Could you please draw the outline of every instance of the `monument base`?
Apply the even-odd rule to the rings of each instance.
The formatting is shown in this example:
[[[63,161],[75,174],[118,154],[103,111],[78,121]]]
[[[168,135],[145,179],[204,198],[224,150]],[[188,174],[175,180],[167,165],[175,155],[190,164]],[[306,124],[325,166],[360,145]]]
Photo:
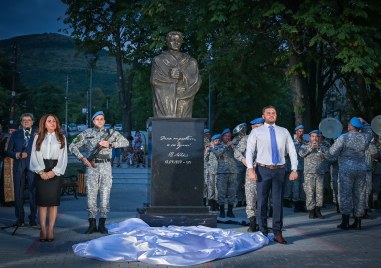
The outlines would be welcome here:
[[[149,127],[149,152],[151,163],[150,206],[138,210],[140,218],[152,227],[166,226],[170,225],[185,226],[193,226],[202,225],[210,227],[217,227],[217,216],[209,213],[209,208],[203,205],[204,161],[204,147],[203,132],[205,119],[197,118],[151,118],[148,123]]]
[[[153,227],[157,227],[173,225],[178,226],[196,226],[201,225],[214,228],[217,227],[217,215],[209,213],[209,207],[189,207],[169,206],[167,207],[148,207],[143,209],[139,209],[139,218],[146,222],[149,226]]]

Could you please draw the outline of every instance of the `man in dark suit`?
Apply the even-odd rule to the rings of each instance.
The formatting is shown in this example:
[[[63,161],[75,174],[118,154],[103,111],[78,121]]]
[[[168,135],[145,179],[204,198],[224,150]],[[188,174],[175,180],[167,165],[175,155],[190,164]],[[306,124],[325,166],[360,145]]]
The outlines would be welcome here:
[[[14,159],[13,171],[14,179],[15,205],[16,225],[20,226],[24,226],[24,218],[25,214],[24,209],[24,196],[25,182],[27,182],[29,193],[29,199],[30,209],[29,222],[30,226],[36,226],[36,216],[37,212],[36,199],[36,191],[34,177],[34,173],[29,170],[30,157],[34,136],[32,129],[34,118],[31,113],[23,113],[20,117],[21,128],[12,133],[7,150],[7,154]]]
[[[248,138],[247,144],[246,159],[248,170],[248,178],[257,182],[258,207],[259,221],[259,230],[266,235],[268,234],[267,219],[268,198],[271,189],[273,208],[272,228],[274,233],[274,241],[283,244],[288,242],[282,237],[282,227],[283,223],[282,214],[282,196],[283,182],[285,174],[285,156],[287,152],[290,157],[292,171],[288,178],[292,181],[298,178],[297,168],[298,162],[294,143],[288,130],[275,124],[277,117],[276,109],[272,106],[263,107],[262,116],[265,121],[263,125],[252,130]]]

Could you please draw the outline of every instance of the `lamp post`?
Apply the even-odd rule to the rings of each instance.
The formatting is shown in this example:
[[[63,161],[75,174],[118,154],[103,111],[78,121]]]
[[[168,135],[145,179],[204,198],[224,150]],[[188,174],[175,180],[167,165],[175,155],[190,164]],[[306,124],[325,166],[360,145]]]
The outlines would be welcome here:
[[[95,66],[96,60],[97,62],[98,56],[95,54],[86,54],[85,56],[89,65],[90,71],[89,91],[89,107],[88,111],[89,117],[88,126],[91,127],[91,119],[90,119],[92,115],[92,97],[93,79],[93,70]]]
[[[69,77],[67,74],[66,79],[66,85],[65,102],[65,129],[66,127],[65,131],[66,136],[67,135],[68,127],[68,93],[69,81]]]

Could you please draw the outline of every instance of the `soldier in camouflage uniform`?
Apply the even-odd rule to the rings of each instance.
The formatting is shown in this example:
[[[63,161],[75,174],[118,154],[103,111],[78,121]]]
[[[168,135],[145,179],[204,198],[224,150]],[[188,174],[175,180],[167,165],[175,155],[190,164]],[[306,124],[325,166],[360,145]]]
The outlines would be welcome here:
[[[100,199],[99,208],[100,218],[99,220],[98,231],[104,234],[108,232],[104,225],[110,208],[109,201],[112,184],[112,172],[110,160],[112,148],[127,147],[129,143],[119,132],[111,130],[106,130],[104,127],[105,121],[103,112],[99,111],[93,115],[92,120],[95,127],[87,129],[78,135],[69,146],[69,150],[86,166],[85,180],[87,191],[87,206],[89,221],[89,227],[86,233],[90,234],[97,231],[96,223],[96,219],[98,211],[97,202],[97,196],[99,191]],[[87,159],[88,155],[96,148],[101,148],[92,162]],[[81,146],[88,152],[87,157],[80,152]]]
[[[244,205],[245,197],[245,188],[244,190],[246,172],[246,168],[245,164],[240,160],[242,159],[237,159],[236,154],[236,149],[241,140],[245,138],[246,137],[245,143],[245,147],[246,147],[247,137],[246,133],[247,129],[246,123],[241,123],[234,128],[233,131],[234,139],[233,137],[234,152],[234,156],[236,160],[237,170],[238,170],[237,177],[237,190],[236,188],[237,203],[236,207],[241,207]]]
[[[203,195],[203,201],[204,205],[208,205],[207,204],[206,200],[208,199],[208,188],[209,174],[207,166],[208,168],[208,163],[206,160],[206,149],[204,152],[204,176]],[[208,129],[204,129],[204,148],[206,148],[209,146],[211,139],[211,131]]]
[[[291,181],[287,178],[285,182],[286,185],[283,200],[284,198],[284,207],[291,207],[290,202],[292,200],[294,204],[294,212],[305,212],[304,203],[305,205],[305,193],[303,187],[304,178],[303,171],[303,162],[304,164],[303,158],[298,155],[298,165],[297,169],[298,177],[295,181]],[[303,139],[304,129],[304,125],[298,125],[295,129],[295,134],[294,143],[297,154],[302,145],[306,144]]]
[[[306,196],[306,206],[309,213],[309,218],[325,218],[321,213],[321,208],[323,205],[323,199],[324,175],[325,171],[323,166],[325,158],[328,148],[323,145],[319,145],[318,140],[318,130],[314,130],[309,133],[310,137],[310,143],[302,145],[298,153],[300,157],[304,158],[304,184],[303,184]]]
[[[330,161],[330,173],[331,181],[330,185],[332,190],[333,196],[333,203],[337,204],[336,205],[336,209],[337,213],[340,213],[340,211],[338,199],[338,161],[337,157],[335,158],[331,158]]]
[[[208,196],[209,200],[208,200],[210,207],[211,211],[215,211],[218,209],[217,198],[216,180],[217,172],[217,168],[218,162],[216,157],[214,153],[212,153],[213,148],[219,144],[221,136],[220,134],[216,134],[212,136],[210,144],[206,147],[205,152],[205,160],[207,163],[208,173],[209,175],[207,183]]]
[[[211,150],[217,158],[218,163],[217,170],[217,178],[216,182],[217,192],[217,197],[220,208],[220,212],[219,216],[224,219],[225,213],[224,207],[225,203],[225,199],[227,199],[228,205],[228,210],[226,216],[233,218],[235,217],[232,210],[233,206],[236,201],[236,184],[237,168],[234,157],[234,146],[231,140],[231,133],[230,129],[225,129],[221,134],[222,142],[216,146]]]
[[[249,229],[248,227],[247,232],[254,232],[258,230],[256,219],[257,205],[257,185],[256,181],[248,178],[248,172],[246,168],[245,175],[245,187],[246,207],[246,211],[247,217],[250,221]],[[247,166],[246,159],[246,150],[248,135],[244,135],[240,140],[238,144],[234,149],[234,158],[243,163],[245,167]],[[250,122],[252,129],[263,125],[264,119],[262,118],[256,118]]]
[[[366,179],[365,201],[365,211],[363,217],[364,219],[368,219],[371,217],[367,214],[370,209],[370,205],[372,198],[372,177],[373,165],[373,161],[377,156],[377,148],[376,146],[372,141],[365,153],[367,170]]]
[[[367,149],[372,138],[372,132],[368,123],[367,123],[361,118],[353,117],[348,124],[348,132],[340,136],[329,149],[329,156],[338,156],[339,172],[338,186],[339,200],[339,204],[342,215],[342,222],[337,227],[346,230],[350,227],[358,229],[361,229],[361,218],[364,214],[365,180],[367,168],[366,167],[365,152]],[[354,212],[355,222],[349,227],[349,218],[352,211]]]

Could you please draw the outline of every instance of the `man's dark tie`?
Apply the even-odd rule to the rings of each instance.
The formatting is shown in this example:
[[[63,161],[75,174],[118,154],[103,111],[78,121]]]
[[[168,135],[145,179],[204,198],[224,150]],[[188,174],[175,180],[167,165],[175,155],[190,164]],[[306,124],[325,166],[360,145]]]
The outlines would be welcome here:
[[[277,145],[275,131],[273,126],[269,126],[270,136],[271,142],[272,160],[273,164],[276,165],[279,163],[279,158]]]

